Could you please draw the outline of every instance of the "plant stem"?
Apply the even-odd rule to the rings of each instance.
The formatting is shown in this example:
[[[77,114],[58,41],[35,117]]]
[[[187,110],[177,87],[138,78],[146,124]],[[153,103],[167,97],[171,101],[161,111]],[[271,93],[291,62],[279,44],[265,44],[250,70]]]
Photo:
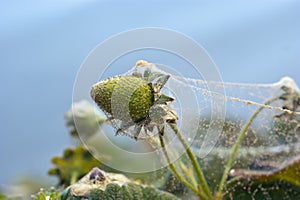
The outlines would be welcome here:
[[[78,173],[79,172],[75,171],[73,172],[72,172],[70,181],[70,185],[75,184],[77,181],[78,177]]]
[[[165,146],[164,140],[162,134],[159,133],[160,144],[161,144],[162,149],[167,161],[169,167],[177,178],[185,185],[198,195],[201,199],[207,199],[207,197],[203,194],[196,188],[192,186],[189,182],[185,180],[185,178],[181,176],[179,172],[177,170],[174,164],[172,163]]]
[[[261,106],[256,110],[247,122],[243,127],[238,138],[231,151],[231,153],[228,161],[226,166],[225,167],[223,175],[221,179],[216,197],[218,199],[222,199],[222,195],[226,180],[228,176],[228,174],[232,166],[234,159],[239,148],[241,143],[246,135],[250,126],[259,113],[263,110],[264,106]],[[278,97],[267,100],[264,104],[265,105],[267,105],[277,100],[279,98],[276,98]]]
[[[181,161],[177,161],[179,162],[179,166],[181,170],[185,175],[186,178],[187,176],[187,180],[191,182],[191,183],[194,187],[198,188],[198,184],[196,180],[194,175],[194,171],[189,168],[180,160]]]
[[[207,182],[199,164],[197,161],[197,159],[193,152],[191,150],[188,144],[185,140],[183,136],[178,129],[176,124],[174,123],[168,123],[169,125],[177,136],[184,147],[188,156],[190,159],[199,179],[205,193],[208,197],[209,199],[213,199],[213,197],[211,191],[208,186]]]

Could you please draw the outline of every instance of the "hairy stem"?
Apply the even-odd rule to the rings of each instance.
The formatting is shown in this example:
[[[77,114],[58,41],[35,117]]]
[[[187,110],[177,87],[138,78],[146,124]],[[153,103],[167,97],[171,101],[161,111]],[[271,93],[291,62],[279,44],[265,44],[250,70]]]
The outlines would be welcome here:
[[[250,126],[259,113],[266,107],[262,106],[256,110],[247,122],[243,127],[238,138],[231,151],[231,153],[228,161],[223,173],[216,196],[217,199],[222,199],[222,195],[225,185],[226,180],[228,176],[228,174],[231,168],[236,155],[239,148],[243,140],[247,133]],[[264,105],[268,105],[277,100],[279,98],[274,98],[267,100],[264,104]]]
[[[185,175],[186,178],[187,176],[187,180],[191,182],[191,183],[194,187],[198,188],[198,184],[196,180],[194,175],[194,171],[187,167],[182,161],[177,161],[179,162],[179,166],[181,170]]]
[[[195,155],[194,154],[191,150],[188,144],[185,140],[183,136],[178,129],[176,124],[174,123],[169,123],[169,125],[177,136],[184,147],[188,156],[190,159],[199,179],[201,186],[203,189],[203,190],[208,197],[209,199],[213,199],[213,197],[211,191],[208,186],[207,182]]]
[[[173,163],[172,163],[165,146],[164,139],[162,135],[164,134],[159,134],[160,143],[164,154],[165,156],[169,167],[177,178],[185,185],[198,195],[200,198],[206,200],[207,198],[204,194],[199,191],[198,188],[196,188],[192,185],[183,177],[180,174]]]

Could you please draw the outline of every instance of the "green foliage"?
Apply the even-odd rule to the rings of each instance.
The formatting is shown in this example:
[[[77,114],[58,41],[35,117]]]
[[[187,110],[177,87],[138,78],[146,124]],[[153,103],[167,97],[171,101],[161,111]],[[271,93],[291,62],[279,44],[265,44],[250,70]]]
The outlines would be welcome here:
[[[131,193],[131,198],[134,199],[141,199],[143,196],[143,187],[140,185],[132,183],[127,183],[127,185],[126,186],[129,192],[130,195]]]
[[[123,198],[123,194],[122,187],[117,184],[108,184],[107,186],[104,195],[105,193],[105,199],[110,200],[122,200]],[[125,194],[127,194],[126,192]]]
[[[157,199],[159,198],[159,194],[157,192],[155,188],[151,187],[147,187],[143,188],[143,198],[146,199]]]
[[[52,188],[48,191],[44,190],[45,189],[40,189],[40,192],[36,195],[32,195],[33,200],[61,200],[60,193],[59,191],[54,188]]]
[[[109,183],[104,191],[98,188],[92,189],[89,195],[89,196],[84,197],[93,200],[142,200],[146,199],[153,200],[157,199],[158,200],[177,200],[178,198],[172,194],[166,192],[160,191],[152,187],[148,186],[144,186],[133,183],[129,183],[122,186],[117,185],[119,184],[113,183]],[[70,196],[69,199],[79,199],[82,197]]]
[[[89,151],[83,146],[79,146],[76,148],[69,148],[65,150],[62,157],[53,157],[51,160],[55,166],[56,167],[49,170],[49,175],[53,175],[58,177],[60,182],[58,183],[62,186],[66,187],[71,184],[76,182],[76,181],[82,177],[87,173],[93,168],[101,165],[101,162],[93,157]]]
[[[273,170],[251,170],[237,169],[232,171],[231,175],[232,179],[229,183],[227,197],[233,196],[234,198],[253,199],[264,199],[268,198],[275,199],[281,199],[283,196],[289,199],[300,199],[300,156],[297,156],[289,161],[282,164]]]
[[[97,168],[93,168],[86,176],[84,176],[81,180],[67,188],[62,194],[62,200],[78,200],[83,198],[87,199],[100,200],[104,199],[107,200],[118,200],[116,199],[125,200],[135,200],[152,199],[163,200],[168,199],[173,200],[177,199],[177,197],[169,193],[158,190],[151,186],[142,185],[132,181],[121,174],[107,173]],[[101,179],[98,178],[101,177]]]
[[[93,189],[90,193],[89,199],[92,200],[104,200],[105,198],[104,191],[100,189],[96,188],[97,189]]]
[[[276,200],[280,200],[284,199],[291,200],[295,200],[300,199],[300,188],[282,181],[278,181],[271,183],[272,184],[266,182],[258,183],[251,181],[244,180],[239,182],[240,183],[233,186],[228,187],[224,198],[225,200],[229,199],[256,200],[265,199]]]
[[[185,194],[187,192],[188,188],[181,182],[172,174],[170,174],[164,184],[161,188],[163,190],[176,195],[177,196],[181,196]]]
[[[3,200],[7,197],[5,195],[0,193],[0,200]]]
[[[231,175],[236,181],[239,180],[251,180],[255,182],[260,182],[271,183],[277,181],[284,181],[288,183],[293,184],[296,186],[300,187],[300,156],[297,156],[289,161],[277,167],[276,169],[272,170],[247,170],[239,169],[232,171]]]

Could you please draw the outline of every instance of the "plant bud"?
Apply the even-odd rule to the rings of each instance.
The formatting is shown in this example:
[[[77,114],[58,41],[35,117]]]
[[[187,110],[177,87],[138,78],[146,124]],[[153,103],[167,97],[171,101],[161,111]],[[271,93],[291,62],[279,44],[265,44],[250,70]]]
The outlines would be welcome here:
[[[138,122],[146,117],[148,113],[150,108],[154,103],[154,93],[152,83],[149,83],[142,79],[134,76],[121,76],[119,77],[110,78],[93,85],[90,93],[92,98],[97,104],[105,113],[110,115],[112,118],[121,120],[125,122]]]

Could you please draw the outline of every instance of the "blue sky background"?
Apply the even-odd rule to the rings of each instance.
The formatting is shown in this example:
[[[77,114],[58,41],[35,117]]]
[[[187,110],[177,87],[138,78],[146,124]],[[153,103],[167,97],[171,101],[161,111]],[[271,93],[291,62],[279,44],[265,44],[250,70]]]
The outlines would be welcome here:
[[[192,37],[206,49],[215,62],[224,81],[229,82],[256,83],[270,83],[278,81],[282,76],[291,76],[300,85],[300,11],[300,1],[295,0],[251,1],[134,1],[108,0],[70,0],[66,1],[50,0],[39,1],[35,0],[13,1],[1,1],[0,12],[0,89],[1,93],[0,104],[1,108],[0,117],[1,126],[0,155],[1,165],[0,184],[8,184],[18,176],[26,174],[39,174],[45,176],[47,171],[51,167],[50,158],[55,155],[60,155],[65,147],[69,146],[71,142],[64,125],[63,114],[72,104],[72,89],[76,74],[81,64],[92,49],[98,44],[110,36],[133,28],[150,27],[159,27],[173,29]],[[127,63],[131,66],[135,63]]]

